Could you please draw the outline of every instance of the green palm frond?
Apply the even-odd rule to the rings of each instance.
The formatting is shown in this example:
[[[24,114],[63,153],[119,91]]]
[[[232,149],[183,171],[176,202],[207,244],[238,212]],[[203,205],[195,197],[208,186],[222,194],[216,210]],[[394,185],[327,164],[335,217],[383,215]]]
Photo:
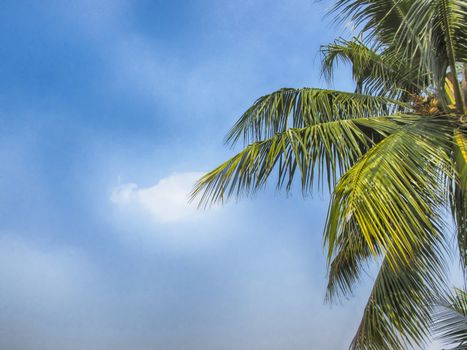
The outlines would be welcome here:
[[[431,86],[439,89],[440,95],[444,87],[444,80],[447,68],[453,73],[454,91],[456,98],[456,108],[458,113],[464,113],[464,108],[461,90],[457,79],[456,62],[467,63],[467,2],[462,0],[338,0],[332,11],[339,19],[344,20],[350,19],[362,27],[361,35],[367,42],[392,52],[396,52],[403,62],[418,72],[418,80],[423,81],[431,75],[432,81]]]
[[[445,267],[443,263],[444,248],[442,242],[432,237],[428,237],[428,241],[418,247],[410,263],[396,270],[392,268],[387,257],[383,262],[375,281],[362,317],[359,327],[350,347],[353,350],[403,350],[417,346],[422,346],[429,333],[429,328],[431,324],[431,309],[428,305],[433,305],[436,295],[444,295]]]
[[[408,58],[415,57],[434,74],[434,80],[440,89],[444,88],[444,80],[448,66],[452,74],[457,113],[464,113],[463,99],[457,75],[456,62],[467,62],[467,2],[463,0],[414,0],[407,17],[407,26],[399,28],[394,40],[395,46],[405,53]]]
[[[448,121],[442,118],[434,118],[418,117],[418,121],[409,124],[388,136],[371,149],[349,169],[336,185],[331,202],[325,232],[325,241],[328,246],[328,258],[332,260],[342,236],[358,229],[358,233],[363,235],[372,253],[376,255],[378,249],[387,252],[389,261],[397,266],[401,262],[408,262],[418,244],[428,236],[438,236],[442,234],[444,227],[442,218],[439,213],[448,200],[444,185],[449,174],[451,129],[447,125]]]
[[[352,20],[354,26],[362,28],[362,32],[368,40],[376,40],[386,46],[392,45],[394,40],[394,35],[398,29],[408,27],[407,15],[414,0],[337,0],[330,13],[335,15],[337,20],[341,22]]]
[[[467,32],[467,3],[463,0],[413,0],[407,15],[407,28],[398,28],[398,34],[394,40],[402,40],[399,45],[410,44],[406,49],[422,50],[422,57],[426,59],[432,58],[437,60],[444,59],[446,64],[450,64],[449,60],[449,56],[453,54],[454,62],[466,62],[467,58],[467,40],[466,36]],[[414,40],[414,35],[418,35],[418,41]]]
[[[221,165],[201,178],[197,183],[192,193],[192,199],[201,194],[200,205],[206,205],[223,200],[234,195],[250,194],[263,187],[274,169],[277,169],[277,188],[282,187],[285,183],[287,190],[291,186],[296,170],[299,170],[302,188],[305,192],[310,190],[317,179],[319,187],[326,181],[331,188],[338,177],[379,140],[389,134],[393,133],[410,121],[400,116],[380,116],[378,117],[343,119],[318,123],[302,128],[291,128],[276,134],[266,140],[253,143]]]
[[[460,289],[455,289],[451,295],[440,299],[437,302],[436,312],[434,318],[434,332],[443,342],[450,345],[452,350],[467,350],[467,293]]]
[[[384,64],[380,53],[369,47],[358,38],[354,37],[350,41],[340,37],[330,44],[321,46],[322,64],[322,73],[327,80],[332,80],[335,68],[339,61],[351,63],[353,77],[356,82],[363,82],[371,73],[373,66],[381,66]]]
[[[361,233],[357,226],[352,230],[346,231],[340,238],[337,244],[335,256],[333,258],[328,267],[328,281],[326,293],[326,301],[331,302],[344,296],[349,296],[353,291],[354,284],[358,281],[362,272],[366,266],[367,262],[373,255],[364,237]],[[378,249],[378,245],[373,241],[373,245]],[[379,249],[376,254],[380,254]]]
[[[234,144],[242,137],[245,145],[272,137],[277,133],[283,132],[289,128],[299,128],[336,120],[387,115],[399,109],[408,107],[405,103],[389,98],[336,91],[311,88],[294,89],[290,88],[285,88],[259,98],[240,118],[228,133],[225,142]]]
[[[454,220],[456,224],[459,252],[463,268],[467,271],[467,132],[457,128],[454,133],[454,152],[455,170],[457,174],[453,182],[451,198],[451,207]]]
[[[332,43],[321,47],[322,61],[322,71],[327,80],[331,80],[333,76],[333,72],[339,61],[351,63],[352,69],[353,77],[357,84],[357,92],[363,92],[367,94],[385,95],[393,98],[398,97],[408,92],[413,93],[423,90],[427,86],[427,81],[426,77],[420,78],[417,70],[407,65],[405,60],[399,56],[396,52],[389,50],[380,50],[370,47],[360,39],[355,37],[350,40],[339,38]]]

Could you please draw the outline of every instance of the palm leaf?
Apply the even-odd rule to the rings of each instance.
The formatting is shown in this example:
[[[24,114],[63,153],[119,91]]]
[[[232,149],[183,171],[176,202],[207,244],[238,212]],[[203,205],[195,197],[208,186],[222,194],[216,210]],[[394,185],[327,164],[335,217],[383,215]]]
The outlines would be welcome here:
[[[334,191],[330,206],[325,232],[325,241],[328,246],[328,257],[331,261],[341,238],[356,229],[364,238],[371,252],[376,255],[378,250],[386,251],[390,262],[396,265],[409,262],[413,252],[426,236],[441,236],[444,226],[443,221],[439,213],[447,201],[445,187],[450,167],[450,128],[446,119],[436,118],[418,117],[418,121],[409,124],[384,139],[366,153],[339,181]]]
[[[283,132],[289,128],[300,128],[312,125],[336,120],[387,115],[398,109],[407,108],[406,104],[390,98],[311,88],[305,88],[299,89],[285,88],[259,98],[240,118],[228,133],[225,141],[233,144],[243,137],[244,145],[272,137],[277,133]]]
[[[350,295],[353,291],[353,286],[359,279],[362,272],[366,266],[366,263],[373,255],[364,237],[357,226],[354,229],[346,231],[340,238],[337,244],[336,253],[328,267],[328,282],[326,292],[326,301],[332,302],[344,296]],[[372,244],[378,249],[376,242]],[[380,254],[380,250],[376,253]]]
[[[435,321],[433,327],[435,334],[447,344],[454,345],[453,350],[467,350],[467,294],[464,290],[456,289],[453,294],[447,297],[441,298],[437,302],[436,312],[434,318]]]
[[[276,134],[266,140],[253,143],[227,161],[204,176],[198,181],[192,193],[192,197],[201,196],[200,205],[207,205],[211,203],[221,201],[233,195],[250,194],[263,187],[273,170],[277,168],[277,188],[284,186],[289,189],[297,169],[299,169],[302,188],[305,192],[311,189],[315,181],[322,187],[325,177],[329,187],[332,187],[337,178],[380,139],[396,131],[412,120],[399,116],[342,119],[318,123],[302,128],[291,128]]]
[[[356,334],[350,346],[351,350],[404,350],[410,347],[422,346],[429,334],[429,328],[431,324],[431,307],[436,297],[444,292],[445,267],[443,263],[444,248],[442,243],[433,237],[428,238],[414,254],[411,263],[396,270],[392,268],[389,259],[384,260],[375,281]]]
[[[414,0],[337,0],[330,13],[335,15],[337,20],[341,22],[351,20],[355,26],[362,28],[362,33],[366,35],[367,40],[375,39],[382,44],[388,46],[392,45],[394,40],[394,36],[400,28],[404,28],[408,26],[407,15]]]
[[[408,26],[400,29],[395,39],[396,46],[409,57],[415,57],[434,74],[434,80],[439,89],[443,89],[447,66],[452,73],[453,86],[456,103],[458,113],[464,113],[463,99],[457,75],[456,62],[467,62],[467,3],[463,0],[414,0],[407,17]]]
[[[418,71],[405,63],[406,61],[395,52],[388,49],[379,50],[375,48],[370,47],[357,37],[350,40],[339,38],[332,43],[321,47],[322,58],[322,67],[323,75],[330,81],[333,76],[333,72],[339,61],[351,63],[352,67],[353,78],[357,83],[357,92],[363,92],[367,94],[385,95],[392,98],[401,96],[408,92],[413,93],[421,91],[427,84],[427,79],[419,79]]]
[[[467,270],[467,137],[465,133],[462,129],[457,129],[454,134],[454,156],[456,176],[453,185],[451,199],[451,207],[454,220],[456,224],[458,245],[462,264],[464,270]]]

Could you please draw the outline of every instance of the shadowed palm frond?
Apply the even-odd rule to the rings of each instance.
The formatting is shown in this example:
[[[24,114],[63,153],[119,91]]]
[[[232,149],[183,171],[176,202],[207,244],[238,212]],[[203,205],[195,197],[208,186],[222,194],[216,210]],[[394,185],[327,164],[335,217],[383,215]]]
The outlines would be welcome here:
[[[353,287],[359,280],[361,274],[370,258],[374,257],[364,237],[358,227],[346,231],[339,238],[336,249],[335,255],[330,262],[328,268],[328,281],[325,300],[329,302],[333,302],[341,297],[348,296],[353,292]],[[373,242],[378,255],[381,254],[377,242]]]
[[[408,27],[407,15],[413,3],[413,0],[337,0],[330,13],[335,15],[336,19],[340,22],[346,22],[350,20],[355,27],[360,27],[367,40],[372,41],[377,41],[386,46],[391,46],[394,41],[394,36],[399,29]]]
[[[449,344],[451,350],[467,350],[467,293],[460,289],[455,289],[453,293],[449,296],[440,298],[436,304],[433,328],[435,333],[445,344]]]
[[[415,93],[424,89],[428,83],[427,77],[420,79],[417,69],[411,68],[397,53],[390,50],[380,50],[370,47],[357,37],[350,40],[346,40],[342,38],[337,39],[332,43],[321,47],[322,61],[322,72],[326,79],[331,80],[333,76],[333,72],[339,61],[351,63],[353,77],[357,84],[356,92],[364,92],[365,94],[382,95],[393,98],[400,97],[408,93]]]
[[[427,73],[431,74],[432,88],[437,88],[441,97],[444,86],[444,80],[448,66],[453,75],[457,113],[464,113],[463,98],[457,77],[456,62],[467,63],[467,1],[461,0],[338,0],[332,11],[341,21],[350,19],[362,28],[361,35],[367,42],[395,53],[409,66],[418,72],[418,80],[423,81],[428,78]]]
[[[451,204],[451,208],[457,232],[457,237],[459,249],[459,253],[461,258],[461,265],[466,273],[467,271],[467,132],[460,128],[454,131],[454,146],[453,148],[456,176],[452,184]]]
[[[431,309],[428,305],[433,305],[436,296],[445,294],[444,281],[446,268],[443,264],[443,255],[445,251],[442,242],[433,237],[428,237],[428,241],[419,246],[412,258],[410,263],[397,269],[393,269],[388,259],[384,259],[371,291],[360,325],[350,347],[351,350],[403,350],[417,346],[423,346],[425,340],[429,333],[429,328],[431,324]]]
[[[434,74],[434,80],[441,92],[444,88],[444,80],[448,66],[452,74],[453,84],[457,113],[464,113],[464,103],[456,69],[456,62],[467,63],[467,2],[463,0],[414,0],[407,15],[407,26],[399,28],[398,32],[395,38],[395,46],[409,59],[416,57],[420,64],[424,66]]]
[[[353,77],[356,82],[363,82],[371,73],[374,69],[374,65],[379,68],[384,65],[381,54],[376,50],[369,47],[358,38],[354,37],[350,41],[340,37],[330,44],[321,46],[322,64],[322,73],[327,80],[329,81],[333,79],[334,71],[335,67],[338,65],[339,61],[351,63]]]

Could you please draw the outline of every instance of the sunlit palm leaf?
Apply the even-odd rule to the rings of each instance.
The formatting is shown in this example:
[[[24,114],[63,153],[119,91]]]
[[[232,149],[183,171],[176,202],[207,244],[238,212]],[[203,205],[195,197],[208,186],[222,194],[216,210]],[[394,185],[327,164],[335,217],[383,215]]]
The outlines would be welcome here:
[[[442,206],[447,204],[446,193],[444,185],[450,169],[450,129],[445,119],[420,117],[418,122],[410,124],[387,137],[370,150],[339,180],[332,197],[325,233],[325,240],[329,248],[327,257],[332,258],[342,237],[357,229],[359,234],[363,235],[371,251],[376,254],[378,248],[388,252],[388,260],[395,265],[402,261],[408,262],[418,244],[428,236],[439,236],[444,229],[440,211]]]

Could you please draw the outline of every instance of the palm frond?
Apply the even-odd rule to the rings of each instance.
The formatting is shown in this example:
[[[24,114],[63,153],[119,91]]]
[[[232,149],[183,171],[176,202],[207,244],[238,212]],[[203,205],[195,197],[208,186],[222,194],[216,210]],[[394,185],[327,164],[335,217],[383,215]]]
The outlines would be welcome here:
[[[414,0],[407,17],[407,26],[399,29],[395,39],[396,47],[405,53],[408,58],[415,57],[434,74],[434,80],[439,89],[443,89],[447,66],[452,74],[453,85],[457,112],[464,113],[463,99],[457,75],[456,62],[467,62],[467,3],[463,0]]]
[[[453,74],[457,113],[464,113],[464,108],[462,102],[462,96],[457,78],[456,62],[467,63],[467,2],[462,0],[338,0],[332,11],[341,21],[349,18],[362,28],[362,35],[366,42],[370,42],[397,54],[410,67],[418,72],[418,79],[422,81],[431,76],[431,87],[437,87],[440,96],[443,97],[444,79],[448,66]]]
[[[338,38],[331,44],[321,46],[320,50],[322,57],[322,73],[327,80],[329,81],[333,79],[334,70],[340,61],[352,64],[352,69],[353,77],[356,82],[362,82],[370,74],[371,66],[377,65],[378,66],[383,64],[381,55],[375,50],[370,48],[358,38],[354,37],[350,41],[343,38]]]
[[[464,0],[413,0],[407,15],[407,22],[409,30],[405,28],[399,28],[396,40],[402,40],[399,45],[409,44],[408,49],[423,50],[422,55],[425,59],[431,58],[438,59],[443,58],[448,65],[449,55],[453,55],[454,62],[466,62],[467,58],[467,39],[465,35],[467,34],[467,5]],[[418,41],[414,40],[414,35],[418,35]],[[417,47],[412,45],[417,43]],[[452,49],[451,53],[447,52]]]
[[[300,128],[336,120],[388,115],[399,109],[408,107],[405,103],[389,98],[328,90],[309,88],[296,89],[285,88],[259,98],[240,118],[228,133],[225,142],[234,144],[242,137],[245,145],[272,137],[277,133],[283,132],[289,128]]]
[[[455,289],[454,292],[450,296],[441,298],[437,301],[437,306],[435,312],[433,329],[435,333],[443,342],[452,346],[451,350],[467,350],[467,293],[460,289]]]
[[[366,35],[367,40],[376,40],[386,46],[391,46],[394,40],[394,36],[399,28],[408,26],[407,19],[407,15],[414,0],[337,0],[330,13],[335,15],[337,20],[341,22],[350,21],[357,27],[362,27],[362,33]]]
[[[420,91],[425,88],[428,82],[426,77],[420,78],[417,70],[407,65],[405,60],[394,51],[387,49],[378,50],[377,48],[372,48],[358,38],[353,37],[351,41],[339,38],[332,43],[321,47],[322,61],[322,71],[324,76],[330,81],[333,76],[333,72],[339,61],[351,63],[352,69],[353,77],[357,84],[356,92],[363,92],[366,94],[383,95],[393,98],[399,97],[405,93],[415,93]]]
[[[456,176],[452,184],[451,205],[452,214],[456,225],[459,252],[463,269],[467,272],[467,139],[466,132],[459,128],[454,133],[454,157]]]
[[[428,236],[441,236],[445,225],[439,212],[447,202],[445,186],[451,165],[450,156],[450,132],[449,121],[442,118],[418,117],[418,121],[409,124],[388,136],[371,149],[343,175],[335,187],[330,206],[325,231],[325,242],[328,247],[328,259],[332,260],[342,236],[357,229],[359,234],[363,235],[369,248],[374,255],[380,250],[387,253],[389,261],[395,265],[408,262],[417,246]]]
[[[445,251],[442,242],[433,237],[426,237],[429,239],[419,246],[410,263],[397,269],[392,268],[388,257],[384,260],[375,281],[356,334],[349,349],[356,350],[401,350],[423,345],[429,333],[429,328],[431,324],[431,307],[436,297],[444,294],[444,281],[446,268],[443,264],[443,255]]]
[[[361,274],[365,267],[367,262],[373,255],[364,237],[357,226],[353,230],[349,230],[340,237],[337,244],[336,253],[328,267],[328,282],[326,292],[326,301],[331,302],[345,296],[349,296],[353,291],[354,284],[359,280]],[[378,245],[374,241],[374,245],[378,250]],[[380,254],[379,250],[377,253]]]
[[[276,134],[266,140],[253,143],[221,165],[201,178],[197,183],[192,193],[192,198],[201,195],[200,205],[206,205],[223,200],[233,195],[250,194],[263,187],[273,170],[277,168],[277,188],[284,186],[289,189],[295,174],[299,170],[302,188],[305,192],[310,190],[317,179],[319,187],[326,181],[331,188],[338,177],[379,140],[396,131],[412,119],[394,115],[390,117],[384,116],[377,117],[334,120],[318,123],[302,128],[291,128]]]

